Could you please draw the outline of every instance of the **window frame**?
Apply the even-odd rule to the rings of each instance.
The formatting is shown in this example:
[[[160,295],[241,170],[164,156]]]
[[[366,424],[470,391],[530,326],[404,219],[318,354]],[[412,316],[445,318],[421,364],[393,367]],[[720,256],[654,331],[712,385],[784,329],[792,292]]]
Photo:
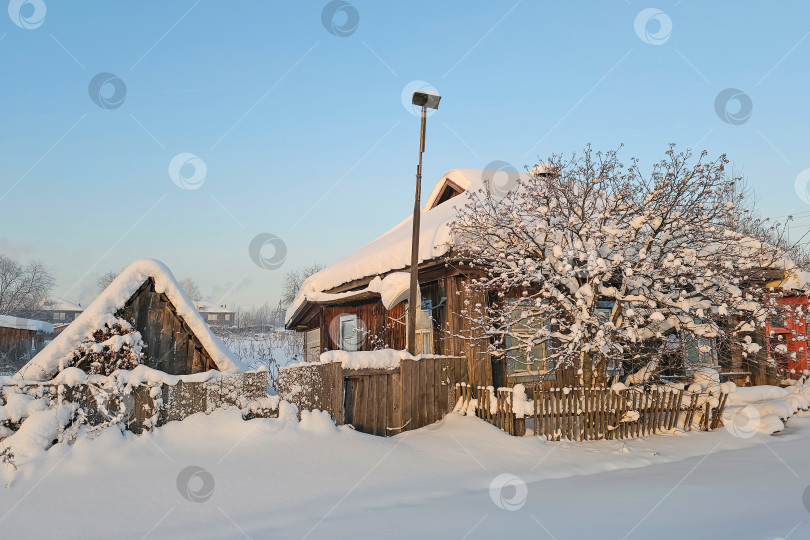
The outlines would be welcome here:
[[[354,352],[358,350],[358,318],[356,314],[344,314],[339,316],[338,321],[338,341],[337,345],[339,350],[344,350],[350,352]],[[351,323],[352,321],[354,326],[351,336],[347,336],[344,332],[346,323]]]

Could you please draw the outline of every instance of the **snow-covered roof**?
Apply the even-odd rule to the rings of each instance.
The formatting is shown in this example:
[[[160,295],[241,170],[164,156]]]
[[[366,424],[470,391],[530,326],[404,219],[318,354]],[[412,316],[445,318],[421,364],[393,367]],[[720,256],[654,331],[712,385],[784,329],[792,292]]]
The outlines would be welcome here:
[[[41,309],[49,311],[83,311],[84,309],[79,305],[58,297],[47,297],[42,302]]]
[[[53,332],[53,325],[47,322],[4,315],[0,315],[0,327],[25,330],[36,331],[47,333]]]
[[[288,325],[307,303],[325,303],[358,298],[362,294],[379,294],[380,285],[371,280],[364,288],[336,293],[326,292],[348,283],[359,281],[358,288],[367,280],[399,270],[406,270],[410,267],[412,222],[411,215],[389,231],[358,250],[306,279],[296,297],[285,313]],[[531,180],[531,175],[524,173],[474,169],[455,169],[443,174],[433,188],[421,210],[419,263],[438,259],[447,254],[455,240],[448,225],[457,215],[457,210],[469,202],[473,193],[483,189],[490,183],[493,198],[503,197],[509,189],[513,189],[518,178],[525,182]],[[785,281],[775,285],[783,289],[807,289],[810,285],[810,273],[799,271],[789,259],[773,264],[784,269],[787,277]],[[543,175],[553,172],[550,164],[543,163],[532,168],[532,174]],[[457,193],[453,198],[442,197],[447,188]],[[750,238],[755,245],[752,249],[762,245]],[[508,184],[503,186],[504,178]]]
[[[243,372],[248,370],[239,360],[210,329],[170,271],[162,262],[152,259],[142,259],[132,263],[64,330],[17,373],[15,377],[39,380],[44,380],[54,375],[63,369],[65,360],[69,358],[76,345],[86,339],[112,319],[117,313],[150,277],[154,280],[156,292],[166,294],[178,314],[185,322],[201,343],[219,369],[224,372]]]
[[[212,302],[205,300],[198,300],[193,302],[195,306],[200,312],[219,313],[235,313],[234,311],[218,305]]]
[[[305,302],[323,302],[329,299],[327,291],[352,281],[384,275],[390,272],[410,268],[412,221],[413,217],[409,216],[389,231],[353,253],[307,278],[295,299],[286,312],[286,320],[288,324]],[[497,189],[500,183],[497,174],[506,175],[503,171],[472,169],[455,169],[443,174],[433,188],[421,210],[419,258],[420,263],[436,259],[445,255],[453,244],[449,223],[457,216],[457,209],[469,202],[471,194],[485,187],[485,182],[494,182],[493,194],[506,191]],[[441,203],[436,204],[448,185],[462,190],[460,194]],[[508,182],[518,177],[528,181],[529,174],[510,172]]]

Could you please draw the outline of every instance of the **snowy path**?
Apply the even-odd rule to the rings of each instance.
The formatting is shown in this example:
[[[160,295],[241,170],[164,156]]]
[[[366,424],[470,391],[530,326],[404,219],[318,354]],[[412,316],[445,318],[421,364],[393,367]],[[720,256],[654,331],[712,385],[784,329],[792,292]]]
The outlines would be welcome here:
[[[140,437],[109,432],[94,440],[81,440],[71,448],[59,444],[37,461],[22,465],[8,488],[0,488],[0,538],[39,538],[56,533],[63,538],[380,538],[492,538],[519,533],[535,538],[654,538],[658,540],[674,538],[810,538],[810,516],[801,499],[810,481],[810,417],[793,417],[783,435],[738,439],[724,431],[660,437],[628,442],[624,453],[621,442],[546,443],[534,438],[513,438],[474,418],[452,416],[437,429],[424,429],[386,440],[331,427],[318,416],[309,416],[301,425],[288,419],[242,422],[237,413],[221,412],[209,417],[199,415]],[[492,480],[504,473],[515,475],[517,485],[494,492],[495,500],[520,507],[513,511],[497,507],[489,491]],[[178,474],[192,464],[206,471],[184,484],[178,488]],[[207,501],[187,501],[189,492]]]

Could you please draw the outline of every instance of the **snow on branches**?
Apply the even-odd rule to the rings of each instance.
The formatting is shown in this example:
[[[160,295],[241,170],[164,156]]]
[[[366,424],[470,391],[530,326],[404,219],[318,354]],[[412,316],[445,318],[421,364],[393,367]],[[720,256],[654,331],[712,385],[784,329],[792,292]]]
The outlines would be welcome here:
[[[473,194],[452,225],[456,241],[450,260],[464,262],[479,272],[466,286],[491,298],[486,309],[468,309],[462,314],[480,331],[491,337],[490,352],[499,356],[513,349],[524,357],[539,344],[547,344],[547,358],[567,367],[622,362],[639,367],[690,341],[692,347],[712,348],[705,344],[720,339],[729,344],[745,344],[745,335],[764,324],[766,316],[764,276],[782,260],[779,250],[724,227],[735,213],[735,206],[729,199],[735,184],[724,172],[726,156],[710,160],[703,151],[696,159],[690,152],[676,153],[673,145],[645,175],[634,158],[627,168],[620,162],[617,151],[595,152],[588,145],[582,154],[566,159],[554,155],[545,168],[518,179],[516,188],[499,197],[485,188]],[[663,360],[657,363],[659,371],[668,368]]]
[[[110,375],[118,369],[131,370],[144,362],[146,346],[140,333],[134,328],[130,322],[120,317],[115,317],[105,323],[103,328],[97,330],[88,338],[78,344],[70,354],[67,361],[60,371],[66,367],[78,367],[92,374]]]

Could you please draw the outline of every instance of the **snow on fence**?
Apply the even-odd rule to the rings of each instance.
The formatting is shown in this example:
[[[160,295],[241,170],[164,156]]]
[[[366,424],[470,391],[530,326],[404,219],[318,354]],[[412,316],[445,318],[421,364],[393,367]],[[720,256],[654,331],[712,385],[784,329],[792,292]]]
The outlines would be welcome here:
[[[210,372],[187,376],[169,376],[141,366],[133,372],[118,371],[107,377],[96,375],[88,376],[76,369],[76,377],[62,376],[50,381],[36,381],[16,379],[9,377],[0,378],[0,441],[15,434],[29,417],[43,411],[53,411],[67,406],[73,412],[60,428],[63,432],[68,425],[86,425],[96,429],[118,424],[135,434],[163,425],[170,421],[180,420],[199,412],[209,413],[218,408],[240,408],[246,418],[261,417],[274,417],[278,415],[278,397],[267,395],[267,373],[263,371],[235,374]]]
[[[281,369],[279,373],[279,397],[298,406],[299,410],[325,410],[339,423],[351,424],[357,431],[382,436],[390,436],[437,422],[453,409],[454,389],[457,383],[468,380],[468,362],[464,357],[432,356],[411,357],[405,353],[397,352],[401,357],[391,358],[389,363],[373,361],[394,354],[390,351],[366,351],[358,353],[344,353],[335,360],[327,363],[301,364]]]
[[[498,388],[497,391],[491,386],[486,387],[482,386],[474,387],[465,383],[458,383],[456,387],[456,403],[454,411],[466,414],[472,414],[490,423],[512,435],[521,436],[525,434],[525,419],[516,415],[514,411],[514,393],[512,388]]]
[[[456,410],[465,414],[474,414],[512,435],[525,435],[527,418],[532,421],[534,434],[555,441],[564,439],[576,441],[637,438],[679,428],[688,431],[694,428],[706,431],[716,429],[720,425],[728,393],[715,394],[692,392],[672,387],[635,388],[573,387],[546,389],[535,387],[530,390],[531,397],[527,397],[526,389],[520,384],[513,388],[474,387],[459,383],[456,388]]]

